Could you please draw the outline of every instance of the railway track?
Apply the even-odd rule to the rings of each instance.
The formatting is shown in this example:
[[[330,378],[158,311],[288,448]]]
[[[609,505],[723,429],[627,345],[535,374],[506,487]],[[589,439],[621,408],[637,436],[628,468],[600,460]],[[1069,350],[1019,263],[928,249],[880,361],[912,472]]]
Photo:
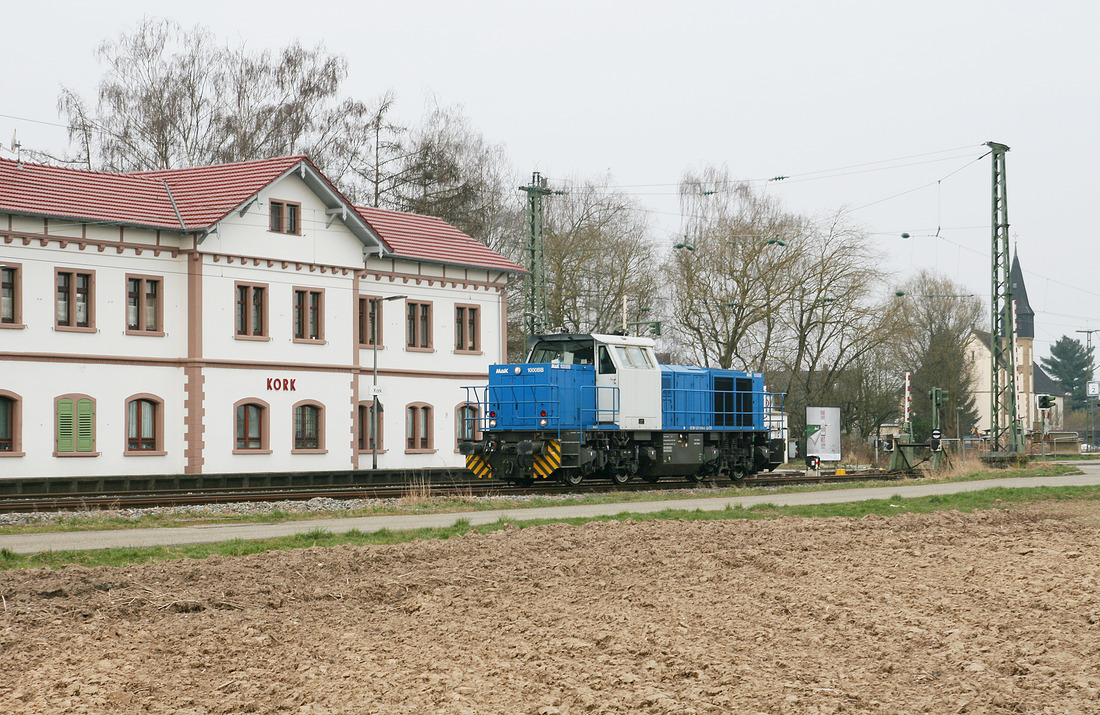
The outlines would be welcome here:
[[[899,478],[907,475],[875,470],[843,474],[815,473],[790,470],[763,475],[758,475],[735,482],[696,482],[684,480],[671,480],[654,483],[634,482],[621,486],[597,480],[573,488],[558,484],[527,487],[510,486],[505,483],[455,479],[436,481],[415,480],[402,483],[365,486],[196,488],[190,489],[155,489],[103,494],[75,493],[22,493],[18,496],[0,497],[0,513],[15,513],[136,509],[244,502],[305,501],[317,498],[340,500],[396,499],[417,497],[494,496],[517,496],[672,490],[680,490],[711,486],[737,485],[758,487]]]

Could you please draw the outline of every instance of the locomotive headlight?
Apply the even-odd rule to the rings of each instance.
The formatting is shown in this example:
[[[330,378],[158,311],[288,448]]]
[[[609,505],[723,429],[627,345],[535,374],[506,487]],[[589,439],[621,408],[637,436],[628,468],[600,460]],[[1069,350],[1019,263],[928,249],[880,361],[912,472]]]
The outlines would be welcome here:
[[[541,426],[545,427],[547,424],[547,420],[545,419],[541,419],[540,422],[540,426]]]
[[[493,419],[489,421],[489,427],[494,428],[492,427],[496,427],[496,423],[497,424],[495,419]]]
[[[521,368],[520,366],[516,366],[514,369],[514,373],[516,374],[520,374],[521,372]]]

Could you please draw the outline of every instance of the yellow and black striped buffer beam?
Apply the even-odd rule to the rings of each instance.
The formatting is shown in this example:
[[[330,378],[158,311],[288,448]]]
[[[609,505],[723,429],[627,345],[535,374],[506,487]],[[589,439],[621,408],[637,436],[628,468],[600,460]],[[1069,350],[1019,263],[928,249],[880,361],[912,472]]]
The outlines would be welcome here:
[[[480,455],[473,454],[466,457],[466,465],[467,469],[474,473],[479,478],[492,478],[492,471],[487,461]]]
[[[534,458],[534,476],[537,478],[549,478],[561,466],[561,448],[559,440],[551,440],[545,443],[545,450],[543,454],[539,455]]]

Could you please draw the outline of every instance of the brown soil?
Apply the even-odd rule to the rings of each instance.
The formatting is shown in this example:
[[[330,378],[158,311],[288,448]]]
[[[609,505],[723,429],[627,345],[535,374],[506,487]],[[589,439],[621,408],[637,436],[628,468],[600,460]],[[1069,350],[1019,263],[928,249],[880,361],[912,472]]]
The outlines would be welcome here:
[[[548,526],[388,547],[343,547],[129,567],[0,573],[0,713],[142,712],[167,713],[861,713],[1100,713],[1100,524],[1094,502],[1088,514],[1033,510],[858,519],[632,523]]]

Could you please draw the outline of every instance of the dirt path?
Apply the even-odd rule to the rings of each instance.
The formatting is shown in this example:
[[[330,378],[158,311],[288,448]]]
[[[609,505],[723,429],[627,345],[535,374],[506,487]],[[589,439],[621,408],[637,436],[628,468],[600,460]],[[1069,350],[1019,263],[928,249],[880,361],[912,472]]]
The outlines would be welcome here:
[[[1100,505],[1090,504],[1091,516],[1039,510],[858,519],[634,523],[548,526],[389,547],[343,547],[134,567],[0,573],[0,712],[11,713],[650,713],[1100,713]]]

